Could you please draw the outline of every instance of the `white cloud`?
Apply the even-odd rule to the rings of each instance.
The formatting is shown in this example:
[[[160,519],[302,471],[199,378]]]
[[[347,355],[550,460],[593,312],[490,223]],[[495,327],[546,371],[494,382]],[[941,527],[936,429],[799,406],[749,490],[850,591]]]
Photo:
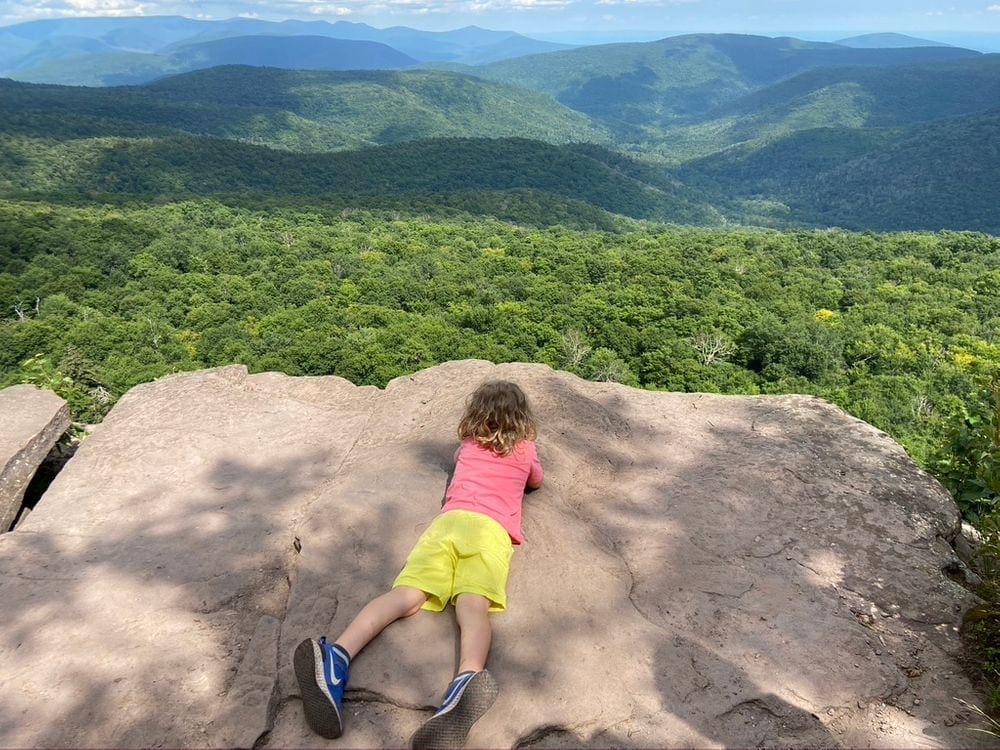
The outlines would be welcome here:
[[[595,5],[602,6],[656,6],[660,7],[681,4],[687,2],[696,2],[699,0],[596,0]]]
[[[473,12],[496,11],[523,11],[541,8],[558,9],[564,8],[573,4],[573,0],[473,0],[465,5],[463,9]]]
[[[150,8],[149,4],[135,0],[57,0],[53,1],[33,0],[35,1],[18,3],[10,14],[2,14],[6,18],[42,18],[104,16],[135,16],[144,15]]]
[[[987,7],[987,11],[1000,13],[1000,4],[995,4]]]
[[[308,12],[313,15],[332,16],[344,16],[349,15],[353,12],[350,8],[343,6],[337,6],[330,4],[322,3],[308,4]]]
[[[565,6],[570,4],[572,0],[507,0],[508,6],[514,8],[554,7],[555,6]]]

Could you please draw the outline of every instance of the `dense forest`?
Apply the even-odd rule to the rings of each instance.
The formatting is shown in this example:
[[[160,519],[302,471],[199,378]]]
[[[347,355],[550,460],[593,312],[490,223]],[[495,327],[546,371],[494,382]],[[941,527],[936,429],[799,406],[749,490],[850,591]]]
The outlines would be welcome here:
[[[152,206],[72,207],[9,200],[0,206],[0,296],[9,312],[0,327],[0,370],[6,383],[27,379],[52,385],[70,399],[78,420],[96,420],[130,386],[170,372],[240,362],[254,371],[278,370],[293,374],[337,374],[358,383],[383,385],[393,377],[447,360],[472,357],[501,361],[538,361],[594,378],[659,389],[735,393],[814,393],[895,436],[919,462],[951,481],[968,516],[978,518],[995,502],[996,487],[976,491],[977,467],[951,448],[957,431],[980,406],[1000,365],[1000,239],[976,233],[855,234],[841,231],[718,230],[641,225],[598,231],[527,227],[480,217],[437,218],[410,211],[278,207],[256,210],[202,200]]]

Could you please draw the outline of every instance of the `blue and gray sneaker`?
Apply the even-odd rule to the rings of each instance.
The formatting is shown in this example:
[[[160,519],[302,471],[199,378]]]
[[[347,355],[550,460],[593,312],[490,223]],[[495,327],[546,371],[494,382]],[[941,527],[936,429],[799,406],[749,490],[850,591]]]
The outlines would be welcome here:
[[[297,647],[294,654],[294,669],[299,686],[306,720],[311,729],[323,737],[333,739],[341,736],[343,727],[342,714],[342,701],[349,673],[350,656],[339,645],[327,643],[325,636],[318,641],[306,638]]]
[[[494,677],[488,671],[484,670],[480,672],[465,672],[459,675],[449,684],[440,707],[433,716],[424,723],[413,736],[411,743],[413,750],[423,750],[433,748],[462,748],[472,725],[486,713],[497,697],[499,689]]]

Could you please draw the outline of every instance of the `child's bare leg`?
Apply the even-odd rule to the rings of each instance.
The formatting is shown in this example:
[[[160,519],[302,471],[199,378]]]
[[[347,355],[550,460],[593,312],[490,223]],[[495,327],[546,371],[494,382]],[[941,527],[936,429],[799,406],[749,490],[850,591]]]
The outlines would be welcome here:
[[[491,640],[491,626],[488,618],[489,600],[477,594],[461,593],[455,600],[456,615],[460,629],[460,658],[459,673],[447,688],[441,708],[417,730],[411,741],[412,750],[429,750],[433,748],[463,748],[471,727],[492,705],[498,693],[497,683],[485,666]]]
[[[491,627],[488,616],[490,601],[482,596],[469,593],[462,593],[455,600],[456,616],[460,630],[460,655],[459,674],[468,671],[478,672],[484,670],[491,643]]]
[[[400,586],[370,601],[358,614],[346,629],[335,641],[353,658],[360,651],[387,626],[398,619],[415,614],[426,601],[427,595],[419,589],[404,586]]]

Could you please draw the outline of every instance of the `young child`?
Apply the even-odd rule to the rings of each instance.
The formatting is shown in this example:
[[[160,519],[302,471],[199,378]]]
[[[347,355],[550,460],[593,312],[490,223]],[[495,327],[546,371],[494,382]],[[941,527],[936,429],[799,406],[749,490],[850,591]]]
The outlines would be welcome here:
[[[506,583],[513,544],[522,543],[521,520],[525,487],[538,488],[544,476],[535,445],[537,427],[526,396],[515,383],[499,380],[484,382],[471,396],[457,430],[461,443],[455,455],[455,470],[440,513],[418,540],[390,591],[369,602],[335,641],[306,639],[295,648],[294,665],[308,725],[327,739],[341,736],[343,726],[342,701],[352,659],[390,623],[424,609],[438,612],[453,603],[460,632],[460,662],[457,675],[446,689],[440,708],[412,737],[412,748],[461,748],[472,725],[492,706],[499,688],[485,666],[492,636],[488,613],[506,609]]]

